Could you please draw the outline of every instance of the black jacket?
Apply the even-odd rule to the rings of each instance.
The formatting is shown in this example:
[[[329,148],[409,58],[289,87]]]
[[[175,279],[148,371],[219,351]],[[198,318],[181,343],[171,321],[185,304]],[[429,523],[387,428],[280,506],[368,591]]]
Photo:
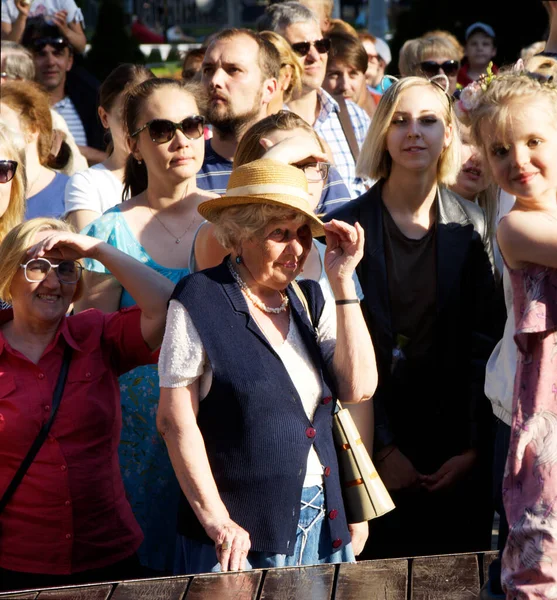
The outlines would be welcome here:
[[[430,369],[423,372],[401,360],[392,370],[394,342],[391,320],[387,270],[384,251],[381,193],[382,180],[360,197],[345,205],[329,217],[362,225],[366,235],[364,257],[356,269],[364,293],[363,310],[374,343],[379,373],[379,385],[373,400],[375,409],[375,450],[394,443],[409,457],[421,473],[433,472],[447,459],[469,448],[478,446],[488,434],[491,408],[483,392],[486,361],[501,335],[505,316],[500,296],[496,289],[486,231],[485,218],[482,209],[444,188],[440,188],[437,211],[436,251],[437,267],[437,312]]]

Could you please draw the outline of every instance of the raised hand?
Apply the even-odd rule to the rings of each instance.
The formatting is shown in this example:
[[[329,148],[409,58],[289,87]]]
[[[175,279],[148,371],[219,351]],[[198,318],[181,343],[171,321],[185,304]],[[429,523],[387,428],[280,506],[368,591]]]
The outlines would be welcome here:
[[[35,258],[43,256],[50,251],[54,249],[58,250],[64,259],[68,259],[73,260],[84,257],[95,258],[100,247],[107,244],[98,239],[76,233],[46,230],[42,239],[27,250],[27,254],[31,257]]]
[[[277,160],[286,164],[290,164],[295,165],[310,162],[328,162],[328,157],[320,148],[316,140],[308,137],[288,137],[275,144],[270,140],[266,138],[261,138],[260,143],[266,151],[262,158]]]
[[[357,265],[363,257],[364,239],[364,232],[362,227],[357,223],[353,226],[341,221],[333,219],[330,223],[325,223],[324,226],[326,237],[327,248],[324,261],[325,270],[332,287],[334,288],[335,283],[341,283],[351,280],[355,269]]]

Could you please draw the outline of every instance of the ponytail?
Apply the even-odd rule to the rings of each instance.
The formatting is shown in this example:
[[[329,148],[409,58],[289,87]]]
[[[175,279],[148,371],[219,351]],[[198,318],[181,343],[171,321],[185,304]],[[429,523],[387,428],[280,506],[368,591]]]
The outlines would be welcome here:
[[[131,153],[130,153],[126,161],[124,176],[124,188],[122,196],[122,202],[129,198],[136,196],[147,189],[148,181],[148,177],[146,165],[143,161],[141,163],[135,159]]]

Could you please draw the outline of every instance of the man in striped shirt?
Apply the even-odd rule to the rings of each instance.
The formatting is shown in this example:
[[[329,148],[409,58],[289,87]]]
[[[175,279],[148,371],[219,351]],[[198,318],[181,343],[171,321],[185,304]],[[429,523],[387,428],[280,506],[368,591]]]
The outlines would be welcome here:
[[[37,81],[49,92],[51,107],[64,118],[81,152],[91,165],[105,160],[103,134],[97,114],[97,87],[88,76],[85,80],[81,76],[78,85],[68,77],[74,62],[73,50],[66,37],[61,34],[56,26],[48,24],[42,19],[34,19],[27,27],[23,35],[22,43],[31,50],[35,65]]]

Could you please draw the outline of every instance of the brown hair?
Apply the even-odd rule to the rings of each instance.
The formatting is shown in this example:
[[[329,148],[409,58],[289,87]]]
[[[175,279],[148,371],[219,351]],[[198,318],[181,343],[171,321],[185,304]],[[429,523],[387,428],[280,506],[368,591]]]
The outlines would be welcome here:
[[[453,60],[460,61],[461,57],[461,53],[447,37],[443,35],[432,35],[432,36],[413,39],[406,41],[400,50],[398,67],[399,71],[402,76],[421,76],[420,63],[439,55],[445,55]]]
[[[205,111],[205,93],[199,84],[175,79],[155,77],[144,81],[128,90],[125,97],[123,115],[124,127],[128,138],[140,127],[139,120],[145,104],[156,90],[167,88],[172,88],[187,92],[195,101],[201,114]],[[125,165],[123,199],[135,196],[147,189],[148,181],[147,167],[143,161],[139,163],[130,152]]]
[[[377,37],[372,34],[366,31],[358,31],[357,34],[361,42],[365,41],[369,41],[375,44]]]
[[[327,32],[327,37],[330,37],[332,35],[342,35],[347,36],[358,37],[358,34],[355,28],[345,21],[341,19],[330,19],[330,26]]]
[[[262,73],[263,79],[269,79],[273,78],[279,80],[281,62],[279,53],[273,44],[257,33],[249,29],[229,28],[221,31],[212,38],[208,50],[212,45],[221,40],[229,40],[242,35],[248,36],[256,42],[259,48],[258,63]]]
[[[250,127],[243,136],[239,143],[234,156],[233,169],[258,159],[262,158],[266,151],[259,141],[272,131],[279,130],[288,131],[296,129],[302,129],[308,132],[315,138],[324,153],[325,149],[323,142],[315,131],[306,121],[296,114],[287,110],[282,110],[274,114],[270,115],[264,118]]]
[[[2,86],[1,101],[12,109],[19,113],[25,132],[32,133],[38,132],[38,154],[41,165],[48,166],[52,147],[52,121],[48,96],[37,83],[30,81],[19,80],[8,82]]]
[[[183,55],[181,76],[184,81],[189,81],[195,78],[199,74],[202,62],[206,52],[206,47],[201,47],[197,48],[192,48]],[[194,68],[192,65],[198,62],[199,68]]]
[[[368,58],[367,53],[360,40],[356,37],[348,35],[336,34],[328,36],[331,41],[331,51],[329,55],[329,65],[334,61],[338,61],[346,64],[360,72],[365,73],[368,66]]]
[[[99,93],[99,106],[103,107],[108,113],[112,110],[119,97],[132,87],[144,81],[155,77],[152,71],[141,65],[124,63],[113,69],[100,86]],[[107,153],[111,155],[114,149],[112,141],[110,139],[107,146]],[[111,134],[107,131],[108,136]]]

